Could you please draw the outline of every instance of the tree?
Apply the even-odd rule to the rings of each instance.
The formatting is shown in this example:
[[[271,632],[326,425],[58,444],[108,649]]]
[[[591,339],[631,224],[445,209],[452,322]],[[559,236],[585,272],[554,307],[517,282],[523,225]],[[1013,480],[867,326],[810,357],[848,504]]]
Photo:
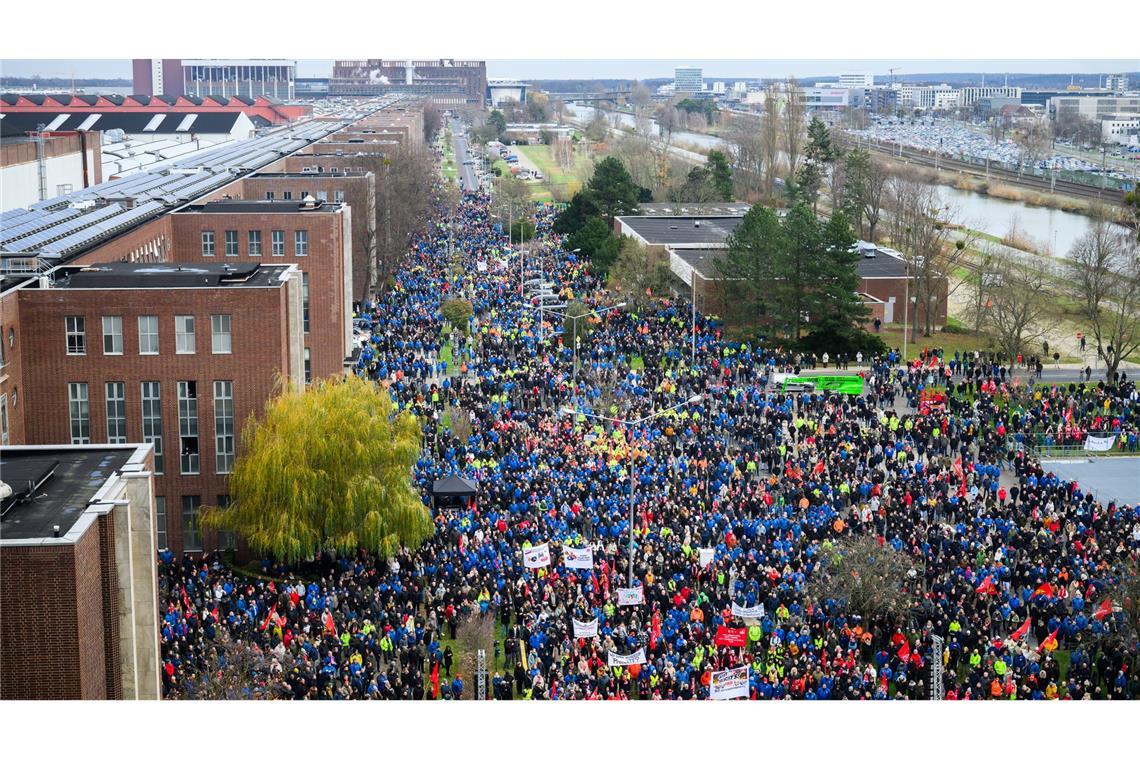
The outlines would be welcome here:
[[[737,318],[747,322],[756,322],[768,317],[768,287],[776,275],[777,261],[782,255],[784,230],[779,219],[773,210],[757,204],[745,214],[736,230],[729,236],[727,250],[724,256],[714,260],[714,266],[725,280],[729,297],[728,301]]]
[[[453,298],[443,303],[441,307],[441,312],[445,320],[451,325],[453,329],[466,333],[468,329],[468,321],[473,314],[473,306],[468,300]]]
[[[664,261],[659,259],[651,261],[647,249],[633,238],[625,237],[621,240],[616,260],[610,270],[610,280],[618,284],[626,300],[636,304],[642,304],[655,293],[660,293],[666,290],[672,277],[669,265]]]
[[[436,159],[426,148],[402,145],[386,155],[366,154],[358,157],[362,169],[373,173],[375,177],[374,209],[375,207],[373,251],[361,273],[354,272],[354,285],[359,282],[361,294],[381,291],[384,285],[395,272],[407,251],[408,242],[411,236],[422,231],[434,215],[433,205],[435,200],[433,191],[438,173]]]
[[[1014,139],[1021,149],[1024,162],[1031,169],[1035,168],[1038,162],[1048,154],[1052,147],[1053,141],[1052,130],[1047,120],[1039,118],[1031,121],[1015,133]]]
[[[888,545],[881,545],[873,535],[861,535],[841,538],[831,546],[825,546],[809,585],[809,596],[819,604],[831,599],[841,603],[849,613],[862,616],[866,630],[872,626],[868,623],[881,622],[893,625],[903,622],[914,605],[918,571],[910,557]]]
[[[1080,305],[1080,317],[1091,333],[1098,356],[1105,362],[1106,379],[1112,381],[1121,364],[1140,348],[1140,247],[1130,234],[1118,232],[1104,219],[1095,219],[1086,233],[1075,243],[1068,259],[1069,283],[1072,295]]]
[[[564,329],[567,334],[568,345],[573,346],[577,343],[582,346],[592,333],[595,326],[593,322],[598,318],[588,316],[593,310],[581,301],[576,299],[568,303],[565,312]]]
[[[587,185],[603,217],[610,223],[618,216],[637,213],[638,193],[637,188],[625,166],[616,158],[609,156],[600,161],[595,167],[594,173]]]
[[[583,226],[570,236],[569,241],[571,249],[578,249],[590,259],[594,271],[601,274],[608,272],[616,257],[621,243],[611,233],[611,229],[604,219],[599,216],[593,216],[586,221]]]
[[[1137,242],[1140,242],[1140,190],[1134,190],[1125,194],[1122,200],[1122,205],[1126,212],[1132,216],[1136,233]]]
[[[388,390],[376,384],[352,376],[323,380],[301,392],[285,392],[269,400],[262,419],[250,419],[243,428],[242,452],[230,477],[231,505],[225,509],[206,509],[202,519],[207,527],[239,533],[254,552],[294,564],[323,551],[345,554],[362,547],[383,557],[392,554],[402,545],[417,549],[433,532],[432,521],[411,481],[411,471],[419,457],[421,430],[415,416],[395,410]]]
[[[718,150],[710,150],[707,159],[707,164],[711,177],[713,186],[716,191],[719,200],[730,203],[733,199],[733,172],[724,153]]]
[[[225,626],[219,626],[216,638],[206,644],[202,665],[193,668],[189,662],[183,664],[186,670],[176,696],[194,700],[262,700],[286,697],[286,687],[272,678],[275,662],[282,671],[293,666],[293,656],[287,651],[280,656],[268,653],[255,643],[233,639]]]
[[[545,93],[537,92],[533,92],[527,96],[526,111],[526,116],[531,123],[544,123],[550,120],[550,115],[549,98]]]
[[[609,125],[605,117],[602,112],[598,109],[584,131],[585,136],[591,141],[597,143],[605,141],[609,133]]]
[[[796,173],[796,180],[793,189],[793,198],[812,207],[813,212],[817,207],[819,193],[824,178],[827,174],[829,165],[834,161],[836,151],[832,143],[829,131],[825,124],[816,117],[812,117],[808,130],[808,140],[804,153],[804,162]]]
[[[557,217],[552,227],[555,233],[563,235],[572,235],[582,228],[590,219],[601,215],[601,209],[592,192],[586,188],[574,194],[567,206]]]
[[[779,160],[782,134],[781,95],[779,88],[775,83],[770,83],[767,88],[763,113],[759,130],[760,152],[764,170],[764,192],[770,196],[773,192]]]
[[[802,90],[794,77],[789,77],[785,86],[785,102],[782,126],[784,152],[787,157],[788,167],[787,179],[793,179],[797,174],[803,141],[805,108]]]
[[[513,225],[515,221],[524,218],[528,218],[532,210],[531,199],[531,188],[528,183],[513,176],[508,175],[494,179],[494,193],[492,199],[491,213],[496,218],[507,225]]]
[[[999,254],[994,257],[994,277],[999,284],[991,288],[988,295],[989,313],[986,322],[996,344],[1011,367],[1018,355],[1029,351],[1031,347],[1040,345],[1042,339],[1047,337],[1057,322],[1053,307],[1054,294],[1042,267],[1021,267],[1007,255]]]
[[[495,139],[501,140],[506,130],[507,121],[504,115],[501,111],[496,109],[491,111],[487,119],[487,124],[492,127]]]
[[[764,172],[766,166],[761,134],[756,122],[744,117],[734,117],[728,125],[725,139],[729,146],[732,175],[737,193],[745,200],[752,202],[758,201],[770,191]]]
[[[869,312],[858,293],[860,281],[857,270],[860,254],[853,250],[856,241],[846,215],[841,211],[835,211],[822,226],[820,245],[814,254],[817,264],[815,281],[809,292],[811,297],[809,307],[814,333],[818,325],[825,325],[836,334],[842,334],[863,323]]]
[[[423,123],[423,134],[425,142],[429,143],[433,141],[441,128],[443,120],[442,115],[439,109],[431,99],[424,100],[422,111]]]
[[[673,188],[669,191],[669,201],[679,203],[709,203],[720,199],[720,194],[714,183],[712,175],[708,169],[701,165],[691,168],[685,180],[680,186]]]
[[[872,242],[876,241],[878,227],[887,193],[888,182],[890,174],[884,163],[876,159],[866,150],[856,149],[849,152],[844,159],[844,181],[843,204],[854,224],[860,237]]]

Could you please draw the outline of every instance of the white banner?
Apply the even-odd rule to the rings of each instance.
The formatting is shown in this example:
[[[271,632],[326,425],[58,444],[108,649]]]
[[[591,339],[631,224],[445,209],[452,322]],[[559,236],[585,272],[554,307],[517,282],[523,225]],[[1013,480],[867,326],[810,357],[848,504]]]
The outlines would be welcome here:
[[[598,621],[596,617],[592,622],[582,622],[576,619],[573,619],[574,638],[593,638],[598,636]]]
[[[698,548],[699,558],[699,563],[701,568],[704,568],[711,564],[715,556],[715,548]]]
[[[643,647],[629,655],[619,655],[611,651],[608,655],[608,665],[612,667],[635,665],[641,665],[646,663],[646,655],[645,648]]]
[[[761,618],[765,617],[765,611],[763,603],[752,607],[743,607],[734,602],[732,603],[732,615],[741,618]]]
[[[643,587],[635,587],[631,588],[617,588],[618,600],[618,606],[629,606],[642,604],[644,602]]]
[[[714,671],[711,675],[709,699],[720,700],[742,697],[747,699],[749,695],[749,689],[748,666],[721,671]]]
[[[584,548],[576,548],[564,545],[563,548],[563,557],[564,563],[567,568],[578,569],[593,569],[593,562],[592,549],[588,547]]]
[[[550,554],[548,544],[544,543],[523,550],[524,556],[524,565],[528,568],[535,568],[546,567],[550,565]]]
[[[1084,446],[1084,450],[1090,451],[1101,452],[1112,450],[1116,440],[1116,436],[1112,435],[1107,437],[1095,437],[1091,435],[1085,439]]]

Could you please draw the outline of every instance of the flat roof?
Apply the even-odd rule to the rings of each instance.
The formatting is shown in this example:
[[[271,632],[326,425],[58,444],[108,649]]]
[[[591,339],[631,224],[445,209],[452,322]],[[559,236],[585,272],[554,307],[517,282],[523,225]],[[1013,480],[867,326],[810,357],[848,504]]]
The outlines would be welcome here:
[[[1099,457],[1094,459],[1088,458],[1083,459],[1055,460],[1043,459],[1041,465],[1044,470],[1053,472],[1062,478],[1077,481],[1083,492],[1093,493],[1098,502],[1103,503],[1114,500],[1118,505],[1135,504],[1140,502],[1140,457]]]
[[[639,204],[639,214],[643,216],[699,216],[703,217],[726,216],[743,216],[751,209],[751,205],[747,203],[713,202],[707,203],[679,203],[657,202]]]
[[[366,176],[371,173],[363,170],[351,169],[334,172],[259,172],[249,177],[244,181],[251,181],[261,179],[284,178],[297,178],[301,179],[312,178],[318,179],[339,178],[361,178]]]
[[[177,212],[177,214],[200,213],[334,213],[340,211],[342,204],[318,201],[314,208],[305,208],[303,201],[297,200],[221,200],[199,205],[191,205]],[[306,176],[321,176],[310,174]]]
[[[61,267],[52,273],[56,278],[52,285],[53,289],[112,289],[135,288],[144,289],[246,287],[282,287],[281,273],[292,265],[210,263],[206,264],[140,263],[115,262],[81,267]]]
[[[727,245],[727,238],[742,222],[742,216],[673,216],[663,217],[641,216],[624,216],[619,218],[624,226],[635,232],[649,244],[672,246],[699,245]]]
[[[109,479],[123,468],[137,449],[128,446],[102,447],[81,446],[24,450],[5,449],[0,455],[0,468],[4,472],[3,480],[13,488],[12,504],[5,500],[5,514],[0,520],[0,540],[53,538],[54,526],[58,525],[60,538],[67,534]],[[21,494],[32,498],[16,499]]]

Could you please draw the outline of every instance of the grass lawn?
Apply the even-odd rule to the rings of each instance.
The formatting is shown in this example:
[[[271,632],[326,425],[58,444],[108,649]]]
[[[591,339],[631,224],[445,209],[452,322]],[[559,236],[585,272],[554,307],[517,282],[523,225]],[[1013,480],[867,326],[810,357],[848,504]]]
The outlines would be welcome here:
[[[567,170],[562,169],[554,159],[552,147],[547,145],[528,145],[526,146],[516,146],[518,150],[528,157],[544,175],[543,183],[552,196],[556,194],[567,198],[584,185],[582,178],[589,175],[592,161],[581,153],[575,153],[573,166]],[[536,199],[540,199],[536,193]]]
[[[452,349],[450,343],[445,341],[441,347],[439,352],[440,360],[446,363],[446,367],[445,374],[449,376],[456,374],[457,369],[454,365],[454,361]]]
[[[464,664],[466,651],[462,648],[456,639],[440,637],[439,644],[441,652],[450,645],[454,656],[451,676],[453,680],[458,671],[463,681],[465,698],[474,698],[475,682],[474,673],[468,671]],[[488,652],[488,681],[487,685],[488,697],[492,697],[492,689],[491,680],[497,671],[501,676],[506,670],[506,661],[503,649],[503,642],[505,638],[505,632],[500,624],[496,621],[495,628],[495,639],[498,644],[499,653],[496,657],[493,649]],[[432,692],[429,669],[424,673],[425,690],[429,697]],[[440,674],[441,685],[446,675],[446,672],[441,663]],[[445,625],[444,631],[448,630]]]

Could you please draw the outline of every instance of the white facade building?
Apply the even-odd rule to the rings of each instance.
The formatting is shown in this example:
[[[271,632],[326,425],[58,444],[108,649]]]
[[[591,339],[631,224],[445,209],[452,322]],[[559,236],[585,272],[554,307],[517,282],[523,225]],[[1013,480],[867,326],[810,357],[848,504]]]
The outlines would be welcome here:
[[[703,79],[703,70],[698,67],[675,67],[674,87],[675,93],[693,93],[702,92],[704,88]]]
[[[1020,99],[1022,95],[1022,87],[992,86],[973,86],[961,88],[959,103],[960,107],[971,107],[982,99],[995,97]]]
[[[874,87],[874,75],[869,73],[859,73],[857,74],[841,74],[839,77],[838,86],[845,88],[869,88]]]

